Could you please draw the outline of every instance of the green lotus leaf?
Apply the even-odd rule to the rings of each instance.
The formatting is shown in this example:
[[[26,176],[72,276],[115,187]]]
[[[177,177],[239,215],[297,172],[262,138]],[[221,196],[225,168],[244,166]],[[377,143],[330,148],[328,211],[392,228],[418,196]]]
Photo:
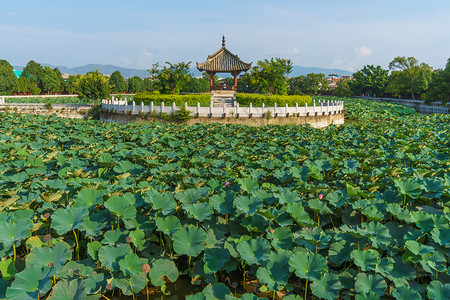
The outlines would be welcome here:
[[[133,165],[130,161],[126,160],[123,160],[118,162],[114,165],[113,169],[115,172],[120,174],[129,172]]]
[[[177,206],[177,204],[173,197],[173,195],[168,193],[161,193],[153,189],[150,190],[143,194],[144,201],[145,201],[151,204],[152,204],[152,209],[154,209],[160,211],[163,215],[168,215],[172,214]]]
[[[151,268],[149,272],[149,276],[151,283],[155,286],[161,286],[165,284],[164,278],[167,277],[171,282],[175,282],[178,278],[179,274],[178,270],[175,264],[172,260],[164,259],[156,259],[153,263]]]
[[[230,214],[234,213],[233,201],[235,196],[233,191],[226,190],[228,191],[224,192],[223,192],[219,194],[215,194],[210,197],[209,202],[218,213],[225,214]]]
[[[349,197],[348,196],[345,192],[345,191],[341,190],[343,191],[334,191],[326,195],[325,199],[332,205],[337,208],[339,208],[343,206],[347,201]]]
[[[355,295],[355,300],[379,300],[381,299],[380,295],[377,294],[371,291],[367,293],[363,292],[359,293]]]
[[[181,255],[185,254],[189,256],[196,256],[200,254],[204,250],[206,246],[206,232],[202,228],[198,228],[193,226],[189,226],[187,227],[183,227],[176,231],[173,235],[173,247],[176,252]]]
[[[202,291],[205,296],[205,300],[227,300],[236,299],[232,294],[229,289],[225,284],[221,283],[214,283],[206,286]]]
[[[395,218],[401,221],[405,221],[406,223],[410,223],[410,213],[407,209],[403,209],[399,204],[395,203],[389,203],[387,209],[387,211],[391,213]]]
[[[292,270],[294,270],[296,275],[301,278],[309,281],[314,280],[318,280],[324,272],[328,272],[327,261],[319,254],[314,254],[307,252],[303,252],[297,251],[290,257],[289,264]]]
[[[43,267],[36,265],[27,266],[22,272],[16,274],[15,278],[10,287],[7,288],[6,293],[6,299],[36,299],[40,296],[42,297],[51,289],[52,285],[52,278],[54,270],[52,267],[48,266]]]
[[[33,223],[29,220],[20,220],[19,222],[15,223],[4,222],[0,222],[0,242],[7,246],[11,245],[15,242],[30,237],[31,235],[30,229],[33,227]]]
[[[267,237],[272,239],[271,243],[275,250],[285,250],[290,248],[292,244],[293,240],[293,236],[291,231],[288,227],[284,226],[286,227],[279,227],[275,229],[273,233],[268,233]]]
[[[367,271],[374,270],[380,261],[380,254],[376,251],[372,249],[368,249],[370,250],[362,250],[364,251],[357,250],[353,250],[350,255],[356,265],[361,268],[362,271]]]
[[[42,267],[49,265],[53,265],[56,268],[63,266],[66,262],[72,258],[72,253],[70,249],[70,245],[65,242],[60,242],[51,248],[47,247],[41,248],[33,248],[27,256],[26,259],[27,265],[31,265],[35,264]]]
[[[144,245],[146,241],[144,232],[140,230],[135,230],[131,232],[130,232],[129,236],[131,237],[131,241],[139,251],[142,251],[144,247]]]
[[[444,283],[444,284],[439,281],[433,281],[428,284],[427,289],[427,295],[429,299],[436,300],[442,300],[447,299],[450,294],[450,283]]]
[[[342,240],[335,242],[331,243],[328,252],[328,256],[331,261],[335,264],[339,265],[345,262],[350,260],[350,254],[353,250],[357,249],[357,245],[355,244],[351,245],[348,241],[344,240]]]
[[[314,198],[308,201],[308,207],[312,209],[315,213],[322,214],[332,213],[331,212],[331,211],[326,204],[327,203],[316,198]]]
[[[103,192],[98,190],[94,190],[90,188],[85,188],[81,190],[80,190],[77,195],[72,206],[73,207],[79,207],[88,208],[88,209],[98,204],[101,205],[103,204],[102,198],[104,193]]]
[[[126,237],[128,236],[128,232],[120,229],[116,229],[114,230],[109,230],[105,232],[103,237],[102,244],[112,245],[121,244],[125,244],[126,242]]]
[[[122,197],[118,196],[114,196],[108,199],[105,203],[105,207],[112,213],[120,218],[128,219],[132,219],[136,217],[137,211],[135,205],[135,198],[132,194],[126,193]]]
[[[276,291],[280,288],[285,286],[288,282],[288,278],[290,274],[289,269],[288,261],[291,253],[288,251],[284,251],[280,252],[272,252],[269,257],[266,267],[259,267],[256,273],[256,275],[260,282],[267,285],[270,291]]]
[[[313,294],[317,297],[329,300],[338,299],[339,295],[342,285],[337,275],[332,273],[328,273],[323,275],[319,280],[314,281],[311,285],[311,290]]]
[[[187,300],[205,300],[206,298],[206,297],[203,292],[201,292],[191,295],[187,296],[186,299]]]
[[[427,246],[419,243],[415,241],[413,241],[409,240],[411,241],[406,241],[405,245],[407,249],[413,253],[415,255],[422,255],[428,253],[432,253],[435,251],[433,247]]]
[[[393,266],[394,261],[392,258],[388,257],[383,257],[379,262],[376,267],[375,269],[376,273],[378,273],[384,276],[387,276],[393,271],[394,265]]]
[[[386,226],[379,222],[368,222],[370,223],[362,224],[363,230],[359,230],[357,231],[365,235],[369,234],[369,239],[373,246],[377,248],[382,248],[390,244],[391,242],[391,238],[392,238],[389,232],[389,230]]]
[[[399,180],[395,179],[393,180],[395,185],[398,189],[401,194],[404,195],[410,196],[411,198],[416,199],[419,197],[422,192],[421,188],[421,184],[416,181],[416,180],[409,178],[405,180]]]
[[[60,209],[56,210],[52,215],[52,219],[51,226],[60,235],[64,234],[75,229],[79,228],[88,217],[89,212],[86,208],[80,207],[79,208],[67,207],[68,208]]]
[[[422,182],[422,188],[426,191],[430,192],[441,193],[445,187],[444,184],[441,180],[434,178],[425,178]]]
[[[177,231],[182,228],[181,222],[180,221],[177,217],[173,216],[169,216],[165,218],[157,218],[155,222],[156,226],[157,226],[158,230],[164,233],[169,236],[170,236]]]
[[[303,227],[306,226],[310,226],[314,224],[314,221],[310,219],[309,215],[305,210],[303,206],[299,203],[294,202],[292,203],[288,203],[286,206],[287,212],[289,213],[296,223]]]
[[[233,203],[236,208],[240,211],[247,215],[249,215],[253,214],[256,210],[262,206],[261,199],[257,197],[251,196],[239,196],[234,199]]]
[[[243,300],[267,300],[267,298],[258,297],[257,295],[251,294],[245,293],[247,294],[244,294],[238,299]],[[286,297],[282,298],[285,299],[286,299]],[[300,298],[297,300],[301,300]]]
[[[224,265],[224,264],[230,260],[230,253],[227,249],[221,248],[206,248],[204,251],[204,271],[207,275],[208,274],[214,273],[220,270]]]
[[[391,293],[394,298],[398,300],[421,300],[422,298],[420,294],[416,291],[415,290],[405,286],[400,286],[402,287],[399,287]]]
[[[191,204],[199,202],[197,201],[199,200],[207,195],[209,190],[206,188],[196,188],[198,189],[191,188],[193,189],[188,189],[184,191],[182,191],[174,195],[174,197],[182,203],[185,204]]]
[[[183,205],[183,207],[188,213],[191,216],[195,219],[201,222],[211,219],[212,213],[213,215],[213,210],[212,206],[207,203],[197,203],[193,204],[187,204]]]
[[[237,181],[239,185],[240,185],[242,190],[246,191],[248,193],[255,191],[259,189],[258,181],[255,179],[251,177],[247,177],[245,178],[239,178]]]
[[[356,292],[361,293],[367,293],[372,292],[380,296],[384,295],[386,291],[387,285],[385,281],[381,275],[375,274],[360,273],[356,275],[355,290]]]
[[[393,258],[394,262],[393,263],[393,269],[391,273],[387,275],[388,279],[394,282],[395,286],[398,286],[409,285],[408,280],[416,278],[416,271],[414,265],[408,262],[403,262],[401,257],[397,256]]]
[[[146,262],[142,259],[141,259],[134,253],[127,253],[124,258],[119,261],[119,265],[120,269],[125,276],[132,275],[137,276],[144,271],[142,271],[142,267]]]
[[[297,202],[300,200],[299,195],[298,193],[287,190],[284,190],[279,193],[275,193],[273,196],[279,200],[279,203],[284,204],[290,203],[293,202]]]
[[[416,212],[411,212],[411,222],[415,223],[420,229],[426,232],[430,232],[434,227],[434,223],[433,219],[431,215],[423,211],[414,211]]]
[[[88,254],[93,258],[91,259],[98,260],[98,252],[102,245],[101,243],[97,241],[93,241],[93,242],[87,244],[87,250]]]
[[[146,280],[146,274],[142,273],[136,276],[133,275],[128,278],[124,278],[114,277],[111,283],[112,287],[120,289],[123,294],[127,296],[137,295],[140,291],[144,289],[147,283]]]
[[[62,280],[57,283],[53,288],[53,292],[48,299],[51,300],[69,299],[78,300],[85,300],[87,296],[87,293],[84,280],[79,278],[78,279],[68,280]]]
[[[98,254],[99,261],[102,263],[102,266],[107,268],[111,271],[119,271],[120,268],[119,261],[124,258],[127,254],[133,252],[128,244],[121,244],[123,245],[114,246],[106,245],[108,246],[103,246],[99,249]]]
[[[6,280],[10,280],[17,272],[14,262],[15,261],[11,258],[12,259],[5,259],[1,261],[0,262],[0,271],[2,275],[2,278]]]
[[[420,263],[425,271],[429,273],[434,274],[437,272],[441,272],[445,273],[447,272],[446,265],[446,259],[443,253],[438,251],[436,251],[431,254],[422,255],[422,259]]]
[[[246,263],[250,265],[255,264],[260,265],[264,262],[269,258],[270,250],[270,242],[263,238],[253,239],[246,241],[241,241],[237,244],[236,249],[239,253],[241,257]]]
[[[365,208],[361,211],[363,215],[365,215],[369,220],[374,221],[382,221],[384,218],[384,214],[375,206],[373,205]]]

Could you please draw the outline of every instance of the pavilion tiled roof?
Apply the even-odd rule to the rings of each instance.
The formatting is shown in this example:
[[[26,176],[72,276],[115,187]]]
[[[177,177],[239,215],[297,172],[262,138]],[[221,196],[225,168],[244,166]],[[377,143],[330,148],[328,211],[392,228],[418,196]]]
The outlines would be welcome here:
[[[223,45],[221,49],[212,55],[208,56],[208,60],[200,64],[197,61],[197,68],[199,71],[214,72],[214,73],[219,72],[230,73],[235,72],[248,71],[251,67],[251,63],[246,63],[241,60],[238,56],[233,54],[225,47],[225,43],[223,38]]]

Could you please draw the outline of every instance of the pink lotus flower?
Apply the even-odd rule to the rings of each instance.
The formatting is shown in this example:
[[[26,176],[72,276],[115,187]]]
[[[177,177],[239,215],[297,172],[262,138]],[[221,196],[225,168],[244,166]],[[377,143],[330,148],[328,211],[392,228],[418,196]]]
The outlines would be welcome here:
[[[318,197],[319,200],[322,200],[323,198],[323,194],[319,194]]]
[[[269,233],[273,234],[275,230],[272,229],[268,231],[271,232]]]
[[[229,181],[228,183],[227,181],[224,186],[225,186],[225,187],[230,185]]]

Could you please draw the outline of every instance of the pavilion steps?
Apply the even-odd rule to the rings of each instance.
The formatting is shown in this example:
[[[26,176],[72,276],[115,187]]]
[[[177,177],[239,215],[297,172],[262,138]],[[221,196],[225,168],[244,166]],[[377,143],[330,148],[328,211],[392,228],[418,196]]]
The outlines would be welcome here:
[[[228,107],[233,107],[236,100],[235,93],[225,93],[221,92],[223,93],[213,93],[212,96],[213,105],[217,107],[223,107],[224,105]]]

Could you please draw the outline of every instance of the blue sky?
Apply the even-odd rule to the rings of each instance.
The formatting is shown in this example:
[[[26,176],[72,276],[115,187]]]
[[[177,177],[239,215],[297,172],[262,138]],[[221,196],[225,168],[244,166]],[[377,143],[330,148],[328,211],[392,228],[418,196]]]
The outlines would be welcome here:
[[[31,0],[0,0],[0,59],[7,59],[11,64],[24,66],[31,59],[41,63],[74,67],[92,63],[103,64],[112,64],[125,67],[147,69],[154,63],[187,61],[202,62],[221,47],[221,36],[225,34],[228,49],[245,61],[255,63],[259,60],[274,57],[290,58],[295,65],[330,68],[338,68],[355,71],[367,64],[375,64],[387,68],[390,61],[397,56],[412,56],[436,68],[443,68],[450,55],[450,0],[378,0],[374,1],[358,0],[313,1],[275,0],[229,0],[225,1],[201,0],[151,1],[81,0],[75,1]]]

